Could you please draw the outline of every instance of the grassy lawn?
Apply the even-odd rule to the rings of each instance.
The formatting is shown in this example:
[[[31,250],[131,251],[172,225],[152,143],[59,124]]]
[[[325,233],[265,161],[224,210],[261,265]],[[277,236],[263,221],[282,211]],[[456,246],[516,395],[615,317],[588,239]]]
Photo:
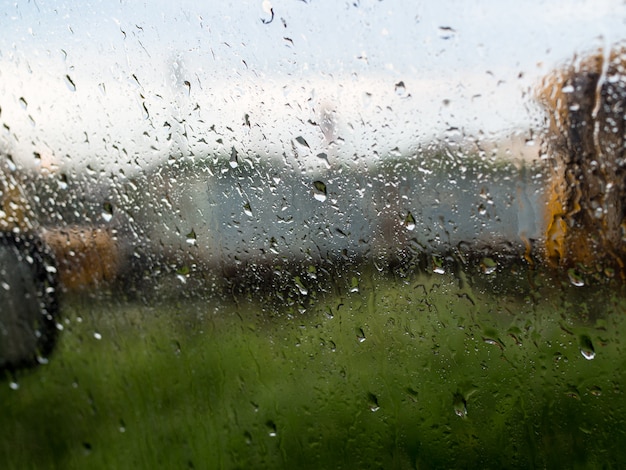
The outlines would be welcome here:
[[[420,272],[394,277],[366,269],[337,275],[329,292],[303,291],[304,281],[294,282],[294,289],[280,295],[229,295],[222,289],[209,296],[184,296],[185,284],[170,289],[180,295],[159,295],[149,302],[122,300],[116,294],[87,294],[66,299],[60,345],[48,364],[3,382],[0,387],[0,459],[3,468],[104,468],[613,468],[626,461],[625,368],[622,339],[626,337],[626,295],[618,283],[580,288],[530,272],[491,274],[427,274]]]

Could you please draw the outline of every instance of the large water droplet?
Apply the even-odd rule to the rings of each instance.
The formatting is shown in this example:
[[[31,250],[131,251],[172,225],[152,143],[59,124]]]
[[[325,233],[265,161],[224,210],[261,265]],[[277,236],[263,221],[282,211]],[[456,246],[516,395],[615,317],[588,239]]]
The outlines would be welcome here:
[[[274,11],[270,1],[268,0],[263,0],[262,5],[263,11],[266,13],[270,15],[270,17],[268,18],[261,18],[262,23],[265,24],[270,24],[274,19]]]
[[[401,81],[395,84],[395,91],[396,95],[402,98],[406,98],[410,96],[407,92],[406,87],[403,81]]]
[[[480,266],[483,273],[488,275],[493,273],[495,272],[497,268],[497,264],[492,258],[486,257],[482,259]]]
[[[105,222],[110,222],[113,216],[113,204],[107,201],[103,203],[103,208],[102,217]]]
[[[492,337],[483,337],[483,339],[484,343],[497,346],[501,349],[504,350],[504,344],[498,339],[496,339]]]
[[[583,357],[588,360],[593,360],[595,357],[595,350],[591,340],[588,335],[582,335],[580,338],[580,351]]]
[[[455,393],[453,397],[453,409],[455,414],[459,417],[465,419],[467,416],[467,404],[465,398],[459,393]]]
[[[380,407],[376,395],[372,394],[373,393],[368,393],[368,401],[369,409],[373,412],[379,411]]]
[[[408,212],[408,213],[405,219],[404,223],[407,230],[412,231],[415,229],[416,225],[416,221],[414,217],[411,212]]]
[[[191,245],[195,245],[197,242],[197,236],[194,229],[193,229],[187,234],[186,235],[186,240],[187,244]]]
[[[294,278],[294,282],[299,291],[301,295],[308,295],[308,290],[304,285],[301,280],[299,276],[297,276]]]
[[[251,206],[249,202],[246,202],[244,205],[244,212],[247,216],[251,217],[253,216]]]
[[[324,162],[327,168],[330,168],[330,164],[328,160],[328,156],[327,153],[321,152],[323,153],[318,153],[316,156]]]
[[[74,82],[70,76],[68,75],[65,76],[65,81],[67,86],[70,91],[75,92],[76,90],[76,86]]]
[[[366,337],[363,329],[361,328],[357,328],[356,333],[358,342],[361,343],[365,341]]]
[[[445,274],[445,269],[443,264],[443,260],[441,257],[437,256],[433,256],[432,258],[433,268],[433,272],[437,274]]]
[[[238,167],[238,153],[234,146],[231,149],[231,154],[229,163],[230,167],[234,169]]]
[[[303,147],[307,148],[307,149],[311,147],[309,146],[308,142],[301,136],[299,136],[295,138],[296,143]]]
[[[67,175],[63,173],[63,174],[60,175],[58,182],[59,189],[64,190],[68,189],[69,184],[68,183],[68,179]]]
[[[580,287],[585,285],[584,279],[582,277],[574,268],[570,269],[567,272],[569,280],[571,284],[577,287]]]
[[[266,422],[266,426],[268,430],[268,435],[271,437],[276,437],[277,435],[277,428],[275,423],[271,420]]]
[[[321,202],[324,202],[327,198],[327,189],[325,183],[324,183],[320,181],[316,181],[313,183],[314,187],[313,194],[315,199]]]
[[[569,385],[565,393],[566,395],[567,396],[574,399],[579,400],[581,399],[580,394],[580,393],[577,388],[573,385]]]

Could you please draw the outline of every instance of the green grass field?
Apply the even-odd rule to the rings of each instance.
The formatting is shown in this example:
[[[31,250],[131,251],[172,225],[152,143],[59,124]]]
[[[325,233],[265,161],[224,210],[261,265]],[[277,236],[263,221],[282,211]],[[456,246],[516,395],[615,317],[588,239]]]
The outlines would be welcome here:
[[[474,273],[389,276],[365,269],[336,275],[327,292],[301,290],[304,281],[295,282],[291,292],[232,296],[223,288],[208,296],[188,296],[182,283],[150,302],[123,300],[116,293],[88,294],[65,299],[60,346],[48,364],[6,380],[0,387],[0,461],[3,469],[210,468],[346,468],[618,468],[626,459],[626,405],[622,338],[626,338],[625,289],[617,282],[580,288],[528,271],[487,275]]]

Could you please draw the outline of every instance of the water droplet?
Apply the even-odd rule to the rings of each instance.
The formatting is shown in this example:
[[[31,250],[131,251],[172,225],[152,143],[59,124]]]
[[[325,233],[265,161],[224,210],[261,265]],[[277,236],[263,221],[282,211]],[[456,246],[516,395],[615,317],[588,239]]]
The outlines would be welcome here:
[[[297,276],[294,278],[294,282],[299,291],[301,295],[308,295],[308,290],[303,284],[299,276]]]
[[[401,82],[396,83],[394,89],[397,96],[404,98],[406,98],[410,96],[407,92],[406,87],[403,81],[399,81]]]
[[[279,253],[279,247],[278,242],[275,237],[271,237],[270,242],[270,252],[273,254],[278,255]]]
[[[105,222],[110,222],[113,216],[113,204],[107,201],[103,203],[103,208],[102,217]]]
[[[176,356],[179,356],[181,353],[182,349],[179,341],[177,340],[172,340],[171,344],[173,351]]]
[[[438,34],[441,39],[446,40],[453,38],[456,36],[456,30],[451,27],[447,26],[440,26],[438,29]]]
[[[302,136],[298,136],[295,140],[299,145],[306,148],[310,148],[309,144],[307,142]]]
[[[465,398],[458,392],[453,395],[453,409],[455,414],[459,417],[463,419],[467,418],[467,404]]]
[[[580,287],[585,285],[584,279],[582,277],[575,269],[571,268],[567,272],[569,280],[571,284],[577,287]]]
[[[28,105],[28,104],[25,98],[24,97],[20,97],[19,100],[21,106],[24,110],[27,109]]]
[[[401,157],[402,155],[402,153],[398,147],[394,147],[389,153],[391,157]]]
[[[231,154],[229,163],[230,167],[234,169],[238,167],[238,153],[234,146],[231,149]]]
[[[571,385],[569,385],[567,390],[565,393],[568,397],[573,398],[577,400],[580,400],[580,394],[578,390],[575,386]]]
[[[443,259],[437,256],[433,256],[432,258],[433,268],[433,272],[437,274],[445,274],[445,269],[443,265]]]
[[[253,215],[250,203],[248,202],[246,202],[243,209],[245,214],[250,217],[254,216]]]
[[[61,174],[58,181],[59,189],[64,190],[68,189],[68,179],[67,175],[63,173],[64,174]]]
[[[415,229],[416,225],[416,221],[414,217],[411,212],[408,212],[408,213],[405,219],[404,224],[407,229],[407,230],[412,231]]]
[[[377,397],[373,394],[372,393],[368,393],[368,403],[369,409],[373,412],[377,412],[380,408]]]
[[[309,265],[308,269],[307,270],[307,277],[311,279],[317,279],[317,268],[313,265]]]
[[[463,137],[463,133],[461,129],[457,127],[452,126],[452,127],[447,128],[444,133],[445,136],[447,141],[454,142],[460,142]],[[459,168],[459,169],[462,173],[467,171],[466,167],[465,169]]]
[[[330,164],[328,160],[328,156],[326,153],[322,152],[323,153],[318,153],[316,156],[324,162],[327,168],[330,168]]]
[[[358,342],[361,343],[365,341],[366,337],[363,329],[362,328],[358,328],[356,331],[356,334]]]
[[[492,259],[488,257],[486,257],[482,259],[480,266],[483,273],[488,275],[493,273],[496,271],[497,267],[497,263]]]
[[[271,16],[270,17],[269,19],[263,18],[261,20],[263,24],[269,24],[273,21],[274,17],[274,11],[270,1],[268,0],[263,0],[262,5],[263,11]]]
[[[183,266],[176,270],[176,277],[181,283],[185,284],[190,274],[190,268],[186,265]]]
[[[266,422],[266,426],[268,430],[268,435],[271,437],[276,437],[277,435],[277,428],[275,423],[271,420]]]
[[[593,360],[595,357],[595,352],[594,347],[590,338],[586,335],[582,335],[580,338],[580,351],[583,357],[588,360]]]
[[[70,91],[75,92],[76,90],[76,86],[74,82],[70,76],[68,75],[65,76],[65,81],[67,86]]]
[[[504,345],[501,340],[497,339],[495,339],[492,337],[483,337],[483,339],[484,343],[497,346],[502,350],[504,350]]]
[[[324,183],[320,181],[316,181],[313,183],[314,187],[313,194],[315,199],[321,202],[324,202],[327,198],[327,189],[325,183]]]
[[[186,240],[187,244],[192,245],[196,245],[197,241],[197,236],[194,229],[193,229],[187,234],[186,235]]]
[[[592,386],[589,390],[589,393],[594,396],[601,396],[602,394],[602,390],[600,387],[596,386]]]

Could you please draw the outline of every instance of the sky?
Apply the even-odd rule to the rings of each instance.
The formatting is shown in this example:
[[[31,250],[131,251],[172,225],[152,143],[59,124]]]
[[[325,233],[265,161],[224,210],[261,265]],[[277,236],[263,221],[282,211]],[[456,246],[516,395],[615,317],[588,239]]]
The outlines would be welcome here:
[[[576,55],[610,47],[625,38],[626,4],[616,1],[513,1],[315,0],[149,1],[48,1],[12,2],[0,0],[0,124],[0,146],[27,166],[127,173],[158,165],[170,158],[202,158],[231,155],[234,148],[241,158],[272,158],[293,161],[304,170],[320,170],[344,163],[370,162],[394,153],[407,154],[443,140],[480,141],[486,146],[516,138],[532,143],[544,119],[533,97],[541,78]],[[537,145],[521,149],[524,157],[538,154]]]

